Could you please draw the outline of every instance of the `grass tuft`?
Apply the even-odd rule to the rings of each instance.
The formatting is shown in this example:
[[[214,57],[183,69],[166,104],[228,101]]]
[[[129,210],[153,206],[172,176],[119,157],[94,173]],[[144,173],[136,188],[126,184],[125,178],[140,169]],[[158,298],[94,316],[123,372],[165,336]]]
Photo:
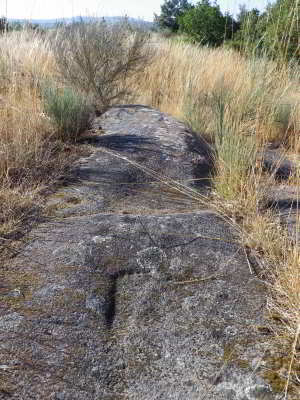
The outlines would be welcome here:
[[[45,111],[48,116],[52,119],[56,126],[55,134],[55,138],[64,141],[76,141],[76,140],[82,132],[88,128],[92,109],[88,104],[84,97],[70,88],[58,88],[52,85],[48,85],[43,88],[43,98]]]

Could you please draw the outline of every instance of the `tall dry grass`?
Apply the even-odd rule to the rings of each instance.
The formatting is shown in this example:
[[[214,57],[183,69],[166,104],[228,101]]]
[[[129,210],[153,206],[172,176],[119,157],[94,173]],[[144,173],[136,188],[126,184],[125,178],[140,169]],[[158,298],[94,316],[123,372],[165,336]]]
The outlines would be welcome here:
[[[0,236],[5,237],[15,230],[24,220],[37,199],[35,195],[38,185],[48,180],[53,172],[62,167],[59,148],[60,144],[51,139],[55,130],[53,122],[45,115],[41,92],[41,86],[44,81],[56,78],[56,68],[49,41],[48,39],[33,31],[20,31],[0,35],[0,213]]]
[[[11,178],[17,171],[29,169],[35,163],[41,162],[43,157],[42,143],[50,128],[47,118],[45,118],[39,92],[39,86],[41,81],[52,73],[53,62],[48,44],[36,34],[24,31],[1,36],[0,41],[0,122],[0,181]]]
[[[262,169],[259,155],[265,146],[271,143],[282,144],[287,152],[296,153],[300,151],[300,76],[299,69],[291,64],[280,65],[265,58],[245,58],[236,52],[225,48],[210,49],[156,37],[153,44],[157,52],[152,64],[135,82],[137,101],[147,104],[187,121],[194,130],[203,135],[214,145],[216,169],[214,179],[217,207],[223,213],[238,222],[242,244],[258,259],[264,257],[263,272],[270,284],[269,315],[276,315],[276,320],[281,322],[274,329],[275,342],[271,342],[278,355],[272,358],[277,367],[265,376],[272,385],[287,393],[289,389],[299,397],[300,345],[300,246],[299,237],[294,242],[281,225],[278,216],[270,211],[261,211],[269,189],[276,184],[274,177],[266,174]],[[290,180],[299,183],[299,175]]]
[[[288,384],[296,380],[299,362],[300,280],[299,243],[292,242],[271,214],[261,214],[261,201],[264,194],[261,189],[274,184],[272,177],[266,177],[257,161],[257,155],[262,147],[270,142],[282,142],[290,152],[300,151],[300,112],[299,71],[294,67],[286,65],[281,66],[264,58],[244,58],[232,50],[201,48],[184,43],[162,40],[157,37],[153,40],[154,55],[152,63],[130,82],[135,92],[135,101],[147,104],[187,121],[194,130],[202,134],[215,145],[216,163],[215,188],[217,193],[218,209],[231,217],[239,215],[241,239],[246,247],[253,249],[259,255],[263,255],[269,267],[266,271],[272,283],[272,294],[270,302],[270,313],[276,313],[282,322],[277,329],[277,343],[287,355],[287,366]],[[49,172],[57,161],[59,144],[53,140],[57,126],[45,115],[41,87],[46,82],[61,84],[49,39],[36,33],[23,31],[0,36],[0,239],[14,230],[16,225],[21,224],[33,200],[36,184],[49,176]]]
[[[129,76],[144,69],[150,54],[147,50],[148,34],[141,32],[133,32],[124,19],[123,23],[113,25],[102,22],[81,23],[67,26],[42,34],[36,31],[26,30],[19,32],[7,32],[0,34],[0,212],[0,237],[9,233],[17,220],[22,220],[24,212],[24,196],[31,199],[37,185],[48,180],[67,164],[68,158],[63,155],[64,142],[74,142],[88,128],[91,116],[97,108],[102,109],[127,96],[129,91],[126,85]],[[15,202],[7,201],[10,196]],[[31,192],[30,197],[24,194]]]
[[[216,151],[216,167],[215,186],[218,193],[227,200],[237,200],[247,208],[252,207],[252,212],[256,213],[261,196],[257,194],[257,188],[261,186],[262,172],[256,157],[264,146],[270,143],[284,144],[287,150],[298,152],[300,148],[300,92],[299,88],[300,76],[299,69],[292,65],[280,65],[265,58],[246,58],[231,49],[222,48],[212,49],[193,45],[178,41],[162,39],[158,35],[152,39],[156,51],[152,64],[134,82],[136,93],[136,101],[143,102],[186,121],[193,129],[215,145]]]
[[[238,116],[242,123],[242,128],[252,134],[256,133],[259,140],[264,143],[272,141],[283,140],[293,143],[299,139],[300,125],[300,94],[299,90],[300,74],[298,68],[291,66],[281,66],[264,58],[245,58],[233,50],[223,48],[213,49],[195,46],[182,42],[177,42],[156,37],[153,39],[156,50],[155,57],[151,65],[140,78],[135,80],[138,97],[142,102],[149,104],[175,116],[186,119],[196,131],[202,132],[208,138],[214,137],[216,126],[214,114],[214,103],[221,91],[226,95],[226,107],[230,118],[230,113]]]

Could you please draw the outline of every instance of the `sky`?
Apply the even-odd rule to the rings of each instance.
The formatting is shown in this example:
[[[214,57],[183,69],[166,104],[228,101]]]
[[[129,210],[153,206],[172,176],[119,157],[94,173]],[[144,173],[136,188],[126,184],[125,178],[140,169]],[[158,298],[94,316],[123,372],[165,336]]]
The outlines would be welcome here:
[[[67,17],[91,15],[96,16],[122,16],[127,15],[131,17],[140,18],[151,21],[154,13],[160,14],[160,5],[165,1],[161,0],[0,0],[0,15],[6,15],[6,9],[8,18],[35,19],[49,19]],[[269,0],[217,0],[223,12],[227,10],[234,14],[238,11],[238,5],[242,3],[246,4],[248,8],[257,8],[262,10]],[[197,1],[191,1],[193,4]]]

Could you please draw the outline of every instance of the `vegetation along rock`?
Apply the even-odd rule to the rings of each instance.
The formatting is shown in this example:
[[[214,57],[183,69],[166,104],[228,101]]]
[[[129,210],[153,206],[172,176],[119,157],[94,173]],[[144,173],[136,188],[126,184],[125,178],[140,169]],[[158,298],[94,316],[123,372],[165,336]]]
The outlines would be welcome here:
[[[236,238],[236,233],[229,223],[214,210],[201,205],[209,192],[209,176],[212,167],[210,147],[199,139],[183,124],[165,114],[144,106],[116,106],[94,120],[92,131],[82,139],[93,147],[91,154],[75,163],[71,181],[50,197],[51,211],[47,219],[32,231],[24,249],[9,265],[11,276],[23,276],[22,296],[11,302],[5,300],[1,303],[0,340],[1,363],[6,365],[10,373],[5,375],[5,391],[1,389],[1,399],[8,392],[11,399],[144,399],[233,400],[278,399],[277,395],[261,376],[260,371],[264,365],[265,337],[259,328],[264,325],[265,290],[261,282],[250,272],[245,255]]]

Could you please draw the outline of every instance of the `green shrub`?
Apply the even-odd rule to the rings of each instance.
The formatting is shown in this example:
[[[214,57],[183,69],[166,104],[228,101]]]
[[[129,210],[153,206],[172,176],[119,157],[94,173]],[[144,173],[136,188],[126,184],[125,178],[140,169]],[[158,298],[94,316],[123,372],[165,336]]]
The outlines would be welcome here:
[[[215,181],[215,187],[220,196],[228,200],[233,200],[238,198],[248,185],[255,165],[256,155],[256,145],[253,137],[247,136],[240,132],[241,128],[241,122],[234,119],[231,121],[222,121],[222,131],[221,136],[216,136],[216,165],[217,173]]]
[[[199,93],[195,98],[192,93],[194,92],[192,86],[186,97],[184,111],[185,119],[194,130],[200,132],[205,132],[205,136],[208,141],[213,144],[214,152],[215,173],[214,180],[216,192],[222,197],[227,200],[233,200],[239,197],[249,183],[256,161],[256,148],[255,137],[249,132],[245,132],[243,128],[245,114],[248,110],[249,104],[245,105],[246,109],[242,109],[238,110],[234,101],[234,93],[223,85],[223,79],[221,79],[210,92]],[[206,115],[210,116],[209,120]]]
[[[256,154],[257,150],[254,136],[244,133],[242,127],[243,123],[242,118],[237,112],[230,107],[232,94],[220,85],[212,95],[212,108],[214,116],[216,129],[215,142],[215,160],[216,170],[215,187],[217,192],[224,198],[228,200],[235,200],[245,189],[250,181],[256,160]]]
[[[223,40],[232,36],[230,27],[233,23],[233,19],[228,14],[224,17],[218,5],[211,5],[208,0],[203,0],[179,17],[179,21],[180,31],[188,35],[196,43],[201,43],[202,45],[215,46],[219,46],[225,41]]]
[[[129,25],[127,19],[120,23],[112,24],[92,20],[87,23],[82,21],[65,27],[57,31],[53,45],[54,54],[62,76],[67,84],[76,88],[91,98],[96,109],[101,112],[111,105],[126,99],[131,92],[132,79],[137,72],[141,72],[148,63],[151,57],[150,46],[147,45],[150,34],[139,29],[135,29]]]
[[[57,128],[56,134],[58,138],[64,141],[75,141],[78,137],[88,126],[91,113],[92,110],[83,96],[77,93],[73,90],[69,88],[59,88],[49,85],[43,88],[44,109],[47,114],[54,122]]]
[[[179,17],[189,10],[193,8],[193,5],[187,0],[165,0],[161,7],[161,15],[155,15],[155,21],[159,27],[163,30],[168,30],[174,33],[178,31],[179,27]]]
[[[300,4],[299,0],[277,0],[268,5],[265,11],[261,13],[255,8],[248,12],[243,6],[237,20],[240,26],[239,31],[234,35],[234,39],[228,44],[234,48],[240,50],[245,53],[254,53],[258,55],[265,54],[274,59],[285,62],[292,60],[299,63],[300,59],[299,51],[300,51],[299,21],[300,13]]]

